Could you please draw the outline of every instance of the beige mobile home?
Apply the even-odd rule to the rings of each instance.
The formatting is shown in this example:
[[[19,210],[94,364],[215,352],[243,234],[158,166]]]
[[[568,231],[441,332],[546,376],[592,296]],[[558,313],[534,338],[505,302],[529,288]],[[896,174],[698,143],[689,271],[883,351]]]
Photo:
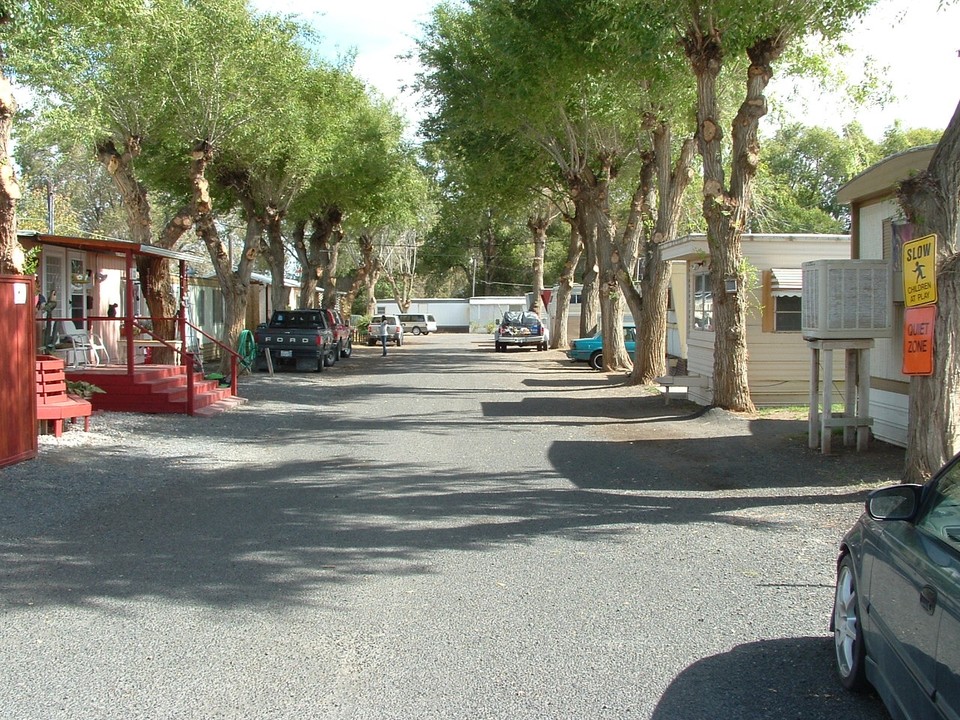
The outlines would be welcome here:
[[[751,290],[751,309],[747,316],[748,380],[753,401],[757,405],[807,404],[809,397],[810,371],[810,351],[801,334],[801,264],[807,261],[822,259],[845,259],[850,257],[850,237],[846,235],[765,235],[745,234],[742,239],[743,257],[757,270],[756,287]],[[687,398],[702,405],[711,405],[714,355],[714,333],[711,291],[709,281],[709,253],[705,235],[697,234],[674,239],[663,244],[663,260],[672,261],[670,322],[668,326],[668,347],[677,348],[686,361],[688,373],[701,382],[690,382]],[[838,361],[836,377],[843,377]]]
[[[888,157],[857,176],[839,190],[837,200],[851,206],[851,257],[859,259],[887,260],[892,270],[892,335],[888,338],[878,338],[870,355],[869,415],[873,418],[872,430],[876,438],[902,446],[906,445],[909,402],[909,377],[902,373],[903,321],[904,310],[901,262],[901,244],[912,239],[912,227],[904,222],[896,197],[897,183],[928,167],[935,148],[931,145],[916,148]]]

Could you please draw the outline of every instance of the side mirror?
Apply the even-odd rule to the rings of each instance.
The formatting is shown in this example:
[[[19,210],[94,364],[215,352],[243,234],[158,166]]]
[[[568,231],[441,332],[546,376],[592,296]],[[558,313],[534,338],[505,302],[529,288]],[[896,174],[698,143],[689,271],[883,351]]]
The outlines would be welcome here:
[[[870,493],[866,501],[866,512],[874,519],[884,521],[908,521],[913,520],[920,505],[922,485],[902,484],[879,489]]]

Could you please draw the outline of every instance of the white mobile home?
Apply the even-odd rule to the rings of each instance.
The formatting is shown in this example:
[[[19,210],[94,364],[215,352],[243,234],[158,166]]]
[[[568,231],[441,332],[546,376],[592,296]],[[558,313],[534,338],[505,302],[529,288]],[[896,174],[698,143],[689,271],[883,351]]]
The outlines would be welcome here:
[[[411,300],[407,313],[433,315],[440,332],[462,332],[467,330],[469,326],[469,301],[461,298],[426,298]],[[376,302],[376,314],[401,314],[400,305],[394,301],[384,301]]]
[[[758,405],[806,404],[809,400],[810,352],[801,334],[801,266],[803,262],[820,259],[844,259],[850,256],[850,237],[846,235],[767,235],[745,234],[742,240],[743,256],[757,271],[757,286],[751,290],[750,309],[747,315],[748,381],[753,402]],[[686,362],[689,375],[699,376],[700,386],[692,382],[688,394],[689,399],[702,405],[713,403],[714,334],[712,296],[709,279],[709,253],[705,235],[697,234],[674,239],[663,244],[663,258],[672,262],[671,287],[671,307],[668,325],[668,348],[675,349]],[[843,363],[837,363],[838,377]]]
[[[891,267],[892,336],[887,338],[878,338],[870,355],[870,380],[869,415],[873,418],[872,433],[879,439],[902,446],[906,445],[909,407],[909,376],[902,374],[903,348],[903,320],[904,312],[901,255],[902,243],[912,239],[912,227],[904,221],[896,197],[897,183],[928,167],[935,148],[931,145],[916,148],[888,157],[854,178],[841,188],[837,195],[838,202],[851,205],[851,258],[885,260]]]
[[[468,299],[456,298],[428,298],[411,300],[408,312],[412,313],[433,315],[441,332],[453,332],[484,331],[488,325],[498,323],[506,311],[527,309],[525,297],[479,296]],[[398,304],[393,299],[376,302],[376,314],[390,313],[397,314],[401,312]]]

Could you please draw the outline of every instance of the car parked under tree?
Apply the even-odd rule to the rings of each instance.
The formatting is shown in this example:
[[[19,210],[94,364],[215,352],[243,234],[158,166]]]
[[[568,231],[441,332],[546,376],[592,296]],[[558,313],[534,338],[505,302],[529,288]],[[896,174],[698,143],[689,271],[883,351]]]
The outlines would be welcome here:
[[[960,454],[925,485],[897,485],[876,490],[867,497],[866,511],[842,540],[838,559],[834,609],[831,621],[835,642],[836,664],[843,686],[856,691],[872,684],[895,719],[916,720],[960,718]]]

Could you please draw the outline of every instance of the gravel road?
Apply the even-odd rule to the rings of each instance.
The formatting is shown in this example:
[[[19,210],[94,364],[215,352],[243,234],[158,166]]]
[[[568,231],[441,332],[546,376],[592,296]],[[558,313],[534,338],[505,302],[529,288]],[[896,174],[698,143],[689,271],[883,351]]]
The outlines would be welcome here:
[[[382,359],[379,348],[358,347],[353,357],[320,374],[281,373],[240,379],[248,404],[213,419],[112,413],[94,415],[89,435],[72,427],[60,441],[43,436],[39,459],[0,470],[0,719],[265,718],[352,720],[484,719],[887,719],[876,697],[847,695],[833,678],[829,622],[836,542],[859,513],[866,490],[899,477],[903,451],[879,443],[861,455],[842,448],[828,458],[806,448],[806,422],[769,415],[743,417],[664,400],[568,361],[559,351],[494,353],[490,336],[441,334],[414,338]]]

